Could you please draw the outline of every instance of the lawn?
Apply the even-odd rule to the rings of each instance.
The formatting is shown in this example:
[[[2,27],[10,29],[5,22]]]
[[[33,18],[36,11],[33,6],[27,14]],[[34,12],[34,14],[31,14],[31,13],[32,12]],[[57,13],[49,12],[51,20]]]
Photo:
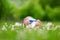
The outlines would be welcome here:
[[[22,26],[17,26],[19,25],[14,26],[15,23],[13,22],[1,22],[0,25],[0,40],[60,40],[60,23],[56,22],[53,22],[51,26],[50,25],[50,29],[46,28],[49,26],[46,26],[48,22],[43,22],[43,25],[41,27],[37,28],[38,27],[31,29],[33,28],[25,28]]]

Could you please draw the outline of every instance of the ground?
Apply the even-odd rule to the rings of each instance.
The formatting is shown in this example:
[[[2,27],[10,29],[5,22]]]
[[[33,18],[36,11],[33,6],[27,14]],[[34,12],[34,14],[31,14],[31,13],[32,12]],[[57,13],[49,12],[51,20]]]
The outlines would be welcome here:
[[[60,23],[56,22],[52,23],[53,24],[49,27],[51,27],[48,31],[47,27],[49,26],[46,26],[48,22],[43,22],[43,25],[41,27],[32,29],[33,28],[25,28],[22,26],[14,26],[15,22],[14,23],[10,22],[2,22],[4,23],[0,23],[0,40],[60,40],[60,30],[59,26],[60,28]],[[3,27],[4,26],[6,27]]]

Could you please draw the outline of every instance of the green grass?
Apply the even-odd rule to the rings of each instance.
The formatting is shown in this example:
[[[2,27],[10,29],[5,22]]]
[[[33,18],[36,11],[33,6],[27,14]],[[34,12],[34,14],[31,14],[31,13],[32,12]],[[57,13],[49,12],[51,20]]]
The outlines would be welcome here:
[[[58,23],[56,24],[54,23],[55,26],[53,27],[54,26],[50,26],[54,28],[51,30],[44,29],[42,28],[46,26],[41,26],[40,28],[30,29],[32,28],[26,29],[28,28],[23,28],[22,26],[18,27],[16,26],[14,31],[11,31],[11,27],[10,24],[14,24],[15,23],[10,23],[8,22],[6,27],[7,29],[7,31],[3,30],[5,31],[1,30],[3,25],[5,25],[5,23],[0,23],[0,40],[60,40],[60,28],[59,28],[55,30],[53,29],[58,25],[60,24]],[[45,24],[46,24],[46,23],[45,22]],[[10,27],[9,28],[9,26],[10,26]]]

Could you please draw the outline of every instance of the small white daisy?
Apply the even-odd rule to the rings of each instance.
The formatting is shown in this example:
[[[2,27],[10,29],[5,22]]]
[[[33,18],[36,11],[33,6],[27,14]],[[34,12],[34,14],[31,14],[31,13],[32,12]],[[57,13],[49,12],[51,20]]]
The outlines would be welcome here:
[[[12,25],[11,30],[12,31],[14,31],[15,30],[14,25]]]
[[[49,21],[46,26],[49,27],[52,25],[51,21],[50,23]]]
[[[3,25],[2,29],[3,31],[7,31],[6,27]]]
[[[47,30],[52,30],[50,28],[53,24],[50,22],[49,21],[46,25]]]
[[[60,28],[60,26],[58,25],[53,29],[55,30],[59,28]]]
[[[16,21],[15,26],[21,26],[22,24],[18,22],[17,23]]]

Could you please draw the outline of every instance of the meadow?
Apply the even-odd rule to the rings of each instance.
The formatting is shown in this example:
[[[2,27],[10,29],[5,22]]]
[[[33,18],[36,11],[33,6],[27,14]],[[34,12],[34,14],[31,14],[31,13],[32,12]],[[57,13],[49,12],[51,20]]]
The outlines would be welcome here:
[[[0,40],[60,40],[60,4],[60,0],[0,0]],[[27,28],[23,27],[21,23],[19,21],[23,20],[26,16],[27,17],[28,16],[30,16],[34,18],[34,19],[38,19],[44,22],[41,22],[43,23],[42,26],[33,28]],[[19,23],[16,22],[17,20],[18,22]],[[52,21],[50,22],[48,22],[48,21]],[[44,21],[47,21],[47,22],[46,22]],[[58,20],[59,22],[57,22]]]
[[[1,23],[0,24],[0,40],[60,40],[60,23],[56,22],[51,22],[51,25],[46,25],[50,22],[43,22],[42,26],[38,27],[40,28],[36,27],[32,29],[33,28],[27,28],[23,27],[20,23],[20,25],[16,22],[3,22]],[[17,24],[16,25],[16,23],[17,23]]]

